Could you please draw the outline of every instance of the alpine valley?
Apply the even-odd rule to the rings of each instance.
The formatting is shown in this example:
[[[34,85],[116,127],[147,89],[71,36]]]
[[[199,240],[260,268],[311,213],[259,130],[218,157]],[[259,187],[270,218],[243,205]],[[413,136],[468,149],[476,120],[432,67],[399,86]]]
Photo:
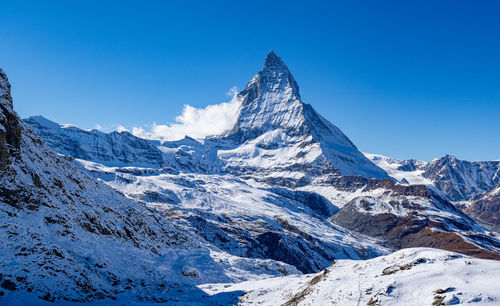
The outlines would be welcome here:
[[[182,305],[434,305],[469,303],[500,305],[500,282],[490,281],[498,278],[500,269],[500,161],[469,162],[447,155],[429,162],[396,159],[376,154],[361,153],[342,131],[302,101],[298,85],[289,69],[272,50],[265,59],[264,66],[235,98],[239,105],[238,118],[233,128],[222,134],[201,139],[187,138],[175,141],[163,141],[140,138],[126,131],[107,133],[59,124],[38,115],[21,120],[14,109],[7,75],[0,69],[0,305],[48,304],[75,305],[81,303],[111,305],[160,303]]]

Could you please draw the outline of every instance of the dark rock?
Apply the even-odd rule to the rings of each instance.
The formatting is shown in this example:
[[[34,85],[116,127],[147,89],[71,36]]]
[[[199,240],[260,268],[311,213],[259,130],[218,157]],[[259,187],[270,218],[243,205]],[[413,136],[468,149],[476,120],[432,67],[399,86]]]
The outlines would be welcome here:
[[[17,286],[16,283],[9,279],[4,279],[0,285],[0,287],[1,287],[8,290],[16,290]]]

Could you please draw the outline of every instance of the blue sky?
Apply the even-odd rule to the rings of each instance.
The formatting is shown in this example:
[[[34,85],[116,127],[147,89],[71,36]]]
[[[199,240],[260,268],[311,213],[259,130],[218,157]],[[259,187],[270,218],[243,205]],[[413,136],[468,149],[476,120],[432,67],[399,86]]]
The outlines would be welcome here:
[[[234,86],[241,89],[262,66],[265,55],[273,49],[283,58],[299,83],[303,100],[344,131],[360,150],[403,158],[429,160],[447,153],[469,160],[500,159],[500,1],[282,1],[206,1],[2,1],[0,5],[2,16],[0,36],[0,64],[12,82],[15,108],[22,117],[39,114],[61,123],[72,123],[85,128],[94,128],[99,125],[106,129],[116,128],[120,124],[129,129],[135,126],[149,127],[153,122],[160,124],[173,123],[186,104],[199,108],[230,100],[226,93]]]

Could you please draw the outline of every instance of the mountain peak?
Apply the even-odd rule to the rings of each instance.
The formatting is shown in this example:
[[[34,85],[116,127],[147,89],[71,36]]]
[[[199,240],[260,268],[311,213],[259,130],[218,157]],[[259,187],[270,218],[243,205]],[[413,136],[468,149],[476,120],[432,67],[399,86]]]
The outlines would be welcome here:
[[[283,68],[288,70],[287,66],[285,64],[281,58],[272,50],[266,57],[265,60],[264,69],[273,67],[276,68]]]
[[[320,149],[316,151],[319,155],[311,157],[312,164],[326,161],[345,175],[355,175],[386,178],[387,174],[381,169],[376,166],[357,150],[355,146],[341,130],[322,117],[309,105],[302,102],[298,85],[290,71],[279,56],[272,50],[266,57],[264,68],[257,73],[247,85],[245,89],[239,93],[237,97],[241,102],[237,122],[231,131],[226,134],[241,143],[254,140],[262,136],[261,140],[267,143],[266,145],[295,146],[296,150],[289,150],[300,156],[304,155],[313,141]],[[289,156],[290,160],[297,160],[296,156]]]

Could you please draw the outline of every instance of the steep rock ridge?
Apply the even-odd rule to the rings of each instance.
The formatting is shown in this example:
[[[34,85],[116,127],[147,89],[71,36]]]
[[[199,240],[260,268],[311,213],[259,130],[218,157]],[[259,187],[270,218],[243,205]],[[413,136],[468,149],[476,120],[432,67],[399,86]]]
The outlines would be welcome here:
[[[128,198],[105,184],[98,182],[68,160],[51,151],[29,127],[23,123],[13,110],[9,83],[4,73],[0,69],[0,93],[1,147],[3,164],[0,174],[0,241],[2,248],[0,255],[0,304],[23,303],[23,299],[29,296],[46,300],[91,301],[105,299],[116,299],[123,295],[134,300],[152,301],[171,301],[176,299],[189,303],[204,295],[195,285],[207,281],[231,281],[257,277],[261,275],[277,275],[298,272],[295,268],[276,261],[243,258],[229,255],[188,230],[173,224],[164,215]],[[28,304],[37,304],[36,300],[24,302]]]
[[[217,156],[228,163],[227,168],[240,172],[244,169],[254,169],[272,176],[272,172],[296,172],[300,175],[306,172],[313,176],[331,173],[343,175],[358,175],[367,177],[384,178],[388,175],[368,160],[338,128],[319,115],[311,106],[302,102],[297,83],[288,68],[275,52],[271,51],[266,58],[264,68],[255,75],[243,91],[236,97],[242,101],[237,122],[234,128],[228,133],[227,138],[240,145],[236,148],[219,152]],[[262,160],[275,158],[274,163],[267,165],[260,165]]]
[[[229,134],[238,136],[242,141],[260,136],[266,132],[271,130],[280,129],[287,131],[291,135],[296,134],[300,135],[306,132],[302,116],[303,110],[303,106],[300,99],[299,88],[294,78],[282,60],[272,50],[266,57],[263,69],[253,77],[244,90],[238,94],[238,98],[242,99],[239,115],[236,125]]]

